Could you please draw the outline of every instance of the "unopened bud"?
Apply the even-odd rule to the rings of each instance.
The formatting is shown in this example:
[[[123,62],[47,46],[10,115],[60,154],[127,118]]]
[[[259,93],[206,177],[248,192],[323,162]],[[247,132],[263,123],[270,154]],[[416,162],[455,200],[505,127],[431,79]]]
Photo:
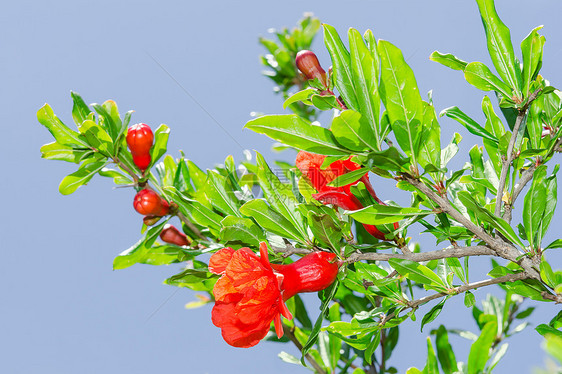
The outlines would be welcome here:
[[[143,221],[146,226],[152,226],[156,224],[162,218],[161,216],[149,215],[148,215],[143,218]]]
[[[175,227],[173,225],[167,224],[164,228],[160,234],[160,237],[164,242],[181,246],[188,246],[191,242],[185,234],[181,232]]]
[[[317,57],[312,51],[306,50],[302,50],[297,53],[295,61],[298,69],[304,74],[307,79],[311,80],[317,78],[327,88],[327,84],[326,73],[321,66]]]

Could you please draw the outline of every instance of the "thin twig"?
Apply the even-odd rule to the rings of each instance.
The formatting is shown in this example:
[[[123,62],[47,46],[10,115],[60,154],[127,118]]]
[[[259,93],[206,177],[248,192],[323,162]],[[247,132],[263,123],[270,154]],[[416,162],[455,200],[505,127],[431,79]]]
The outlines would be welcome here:
[[[561,304],[562,302],[562,295],[558,294],[554,295],[545,291],[541,293],[541,296],[545,299],[553,301],[557,304]]]
[[[517,198],[524,188],[529,181],[532,180],[535,169],[536,171],[536,166],[537,165],[533,164],[521,174],[521,176],[518,182],[515,186],[509,203],[504,206],[504,213],[502,218],[507,222],[510,223],[512,218],[512,210],[514,205]]]
[[[539,88],[531,94],[523,107],[519,109],[514,126],[513,130],[507,150],[506,156],[503,160],[498,189],[496,198],[495,213],[496,216],[500,217],[501,211],[501,204],[505,188],[508,172],[511,164],[514,159],[513,151],[520,127],[527,113],[528,108],[541,92],[542,88]]]
[[[303,345],[299,342],[294,333],[293,330],[286,325],[282,324],[284,334],[289,338],[301,353],[303,349]],[[315,360],[310,354],[306,353],[305,357],[318,374],[326,374],[326,372]]]
[[[396,253],[376,253],[352,254],[346,261],[347,263],[351,263],[363,260],[382,261],[387,261],[391,259],[404,259],[416,262],[421,262],[445,258],[450,258],[454,257],[459,258],[470,256],[477,256],[486,255],[491,256],[496,255],[496,252],[487,246],[474,246],[470,247],[453,247],[435,251],[415,253],[412,252],[400,254]]]
[[[179,219],[199,238],[203,240],[208,240],[193,223],[179,211],[176,214]]]
[[[119,167],[128,173],[132,178],[135,184],[135,186],[138,182],[139,178],[133,170],[132,170],[118,158],[114,156],[113,161],[118,167]]]

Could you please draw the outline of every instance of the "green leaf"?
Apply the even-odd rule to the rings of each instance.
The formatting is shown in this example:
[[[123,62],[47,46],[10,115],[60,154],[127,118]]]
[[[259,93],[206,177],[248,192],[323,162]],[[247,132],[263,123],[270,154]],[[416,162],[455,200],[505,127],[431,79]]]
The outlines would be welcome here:
[[[490,56],[499,75],[508,85],[519,93],[521,92],[522,84],[521,73],[519,63],[515,56],[511,40],[509,28],[502,22],[497,13],[494,4],[494,0],[476,0],[478,5],[487,39],[487,45]]]
[[[557,180],[557,175],[555,171],[553,174],[546,179],[546,199],[545,210],[542,222],[541,223],[541,229],[539,232],[539,236],[537,240],[540,244],[545,236],[550,225],[556,209],[557,201],[557,193],[558,189]]]
[[[93,148],[97,149],[103,154],[108,157],[113,156],[114,152],[113,141],[105,129],[91,120],[85,120],[79,125],[79,129],[81,133],[85,136],[87,140],[89,145]]]
[[[89,147],[83,140],[79,138],[79,133],[67,127],[54,113],[51,107],[47,103],[37,111],[37,118],[40,123],[48,129],[58,143],[63,145],[87,148]]]
[[[406,374],[423,374],[425,373],[420,370],[414,367],[411,367],[407,369]]]
[[[77,171],[65,177],[61,182],[59,186],[59,192],[64,195],[68,195],[73,193],[81,186],[89,182],[93,177],[97,173],[104,167],[107,165],[107,161],[98,161],[86,163],[83,163]]]
[[[191,221],[208,229],[213,233],[218,234],[222,227],[221,224],[223,217],[197,201],[189,199],[174,187],[170,186],[164,188],[164,190],[169,197],[179,206],[180,211],[188,217]]]
[[[485,91],[495,91],[500,93],[507,98],[512,98],[512,92],[511,88],[501,81],[498,77],[494,75],[486,65],[480,62],[472,62],[465,67],[464,74],[466,81],[479,89]]]
[[[423,328],[426,324],[431,322],[434,321],[441,312],[445,303],[447,299],[448,298],[443,298],[439,303],[432,307],[432,309],[423,316],[420,328],[420,332],[423,332]]]
[[[292,95],[284,101],[283,105],[283,109],[285,109],[290,105],[297,102],[301,101],[306,103],[310,102],[308,99],[312,94],[317,92],[317,90],[313,88],[307,88],[305,89],[300,91]]]
[[[455,274],[463,283],[467,283],[466,275],[464,270],[461,264],[459,259],[455,257],[451,257],[453,258],[446,258],[446,261],[449,267]]]
[[[357,99],[355,95],[355,88],[353,84],[353,76],[351,68],[350,54],[346,48],[334,27],[323,23],[325,45],[329,52],[331,57],[333,68],[332,78],[338,91],[342,96],[348,108],[355,110],[358,110]]]
[[[255,199],[246,203],[240,208],[240,212],[248,216],[252,217],[266,230],[286,238],[291,238],[298,241],[302,241],[301,235],[298,230],[294,227],[288,219],[267,205],[265,201],[261,199]]]
[[[378,145],[377,140],[371,128],[361,121],[361,114],[352,110],[346,110],[342,112],[332,120],[331,130],[338,143],[350,150],[361,152],[369,149],[376,150]]]
[[[89,108],[78,93],[71,91],[71,96],[73,101],[72,116],[76,125],[80,125],[84,120],[86,120],[92,111]]]
[[[292,190],[292,186],[288,184],[282,183],[278,176],[271,170],[265,159],[260,153],[256,152],[256,168],[255,172],[258,178],[258,181],[267,201],[274,209],[291,222],[292,226],[296,228],[300,234],[301,241],[308,242],[308,235],[303,218],[297,208],[298,202]]]
[[[545,250],[548,249],[562,248],[562,239],[556,239],[545,248]]]
[[[540,275],[542,280],[549,286],[553,288],[557,286],[559,282],[550,265],[546,260],[544,256],[543,255],[540,265]]]
[[[203,268],[201,263],[201,268],[191,269],[186,269],[180,273],[173,276],[165,280],[164,284],[178,287],[187,288],[196,291],[204,291],[211,292],[218,278],[218,276],[210,272],[205,268]]]
[[[223,176],[214,171],[209,170],[207,174],[208,176],[207,183],[204,189],[204,193],[207,198],[217,210],[227,215],[231,215],[241,217],[239,210],[240,204],[228,182],[228,180]]]
[[[319,293],[321,299],[320,314],[314,325],[312,330],[308,338],[301,351],[302,356],[300,361],[304,364],[305,356],[314,345],[318,338],[323,320],[325,315],[326,315],[331,301],[334,297],[337,291],[340,283],[336,280],[331,286],[324,290]]]
[[[442,369],[445,374],[452,374],[458,370],[457,361],[452,347],[449,342],[447,330],[444,325],[440,325],[436,331],[436,340],[437,356]]]
[[[413,157],[412,164],[416,164],[416,157],[418,153],[421,133],[422,129],[423,111],[422,101],[418,89],[415,77],[413,71],[407,64],[400,50],[389,42],[383,40],[379,40],[378,45],[378,49],[381,59],[381,85],[380,90],[382,100],[386,108],[389,118],[391,126],[395,134],[397,142],[407,155]]]
[[[322,127],[313,125],[308,121],[296,115],[269,115],[259,117],[246,123],[245,127],[250,129],[258,133],[264,134],[275,140],[298,149],[320,154],[334,156],[348,155],[350,152],[342,148],[336,141],[332,133],[328,130]]]
[[[539,324],[535,329],[538,333],[546,337],[550,334],[557,336],[561,338],[562,338],[562,331],[561,331],[550,326],[545,324]]]
[[[559,364],[562,364],[562,336],[552,334],[546,336],[546,342],[545,347],[548,353],[552,356],[557,360]]]
[[[343,174],[337,177],[327,185],[333,187],[341,187],[346,186],[353,183],[357,181],[369,172],[365,168],[362,168]]]
[[[523,58],[523,87],[522,92],[524,96],[528,96],[530,94],[529,89],[530,84],[535,78],[539,72],[542,64],[543,48],[545,41],[545,37],[538,34],[538,30],[542,29],[543,26],[538,26],[529,33],[521,43],[521,50]]]
[[[116,170],[107,168],[103,168],[98,174],[104,177],[113,178],[114,183],[118,185],[129,185],[133,184],[133,182],[131,178],[126,175]]]
[[[546,203],[546,196],[547,192],[544,180],[546,176],[546,165],[540,165],[535,171],[533,175],[533,181],[531,186],[524,199],[523,216],[523,222],[529,243],[532,248],[539,248],[541,243],[536,241],[538,235],[545,211]]]
[[[91,105],[98,114],[100,123],[115,142],[119,136],[124,130],[122,124],[115,102],[112,100],[108,100],[101,105],[95,103]]]
[[[457,196],[462,203],[468,210],[474,212],[481,221],[486,222],[493,226],[497,230],[514,243],[518,245],[523,249],[525,249],[525,247],[511,226],[503,219],[494,215],[486,209],[480,206],[468,191],[458,191]]]
[[[490,349],[496,337],[497,329],[497,320],[493,320],[486,323],[482,329],[481,333],[477,340],[472,344],[468,359],[468,374],[477,374],[483,371],[486,363],[490,356]]]
[[[453,106],[445,109],[441,111],[440,116],[446,115],[446,116],[456,120],[464,126],[471,133],[475,135],[480,136],[491,141],[495,144],[499,144],[498,139],[463,112],[457,107]]]
[[[150,165],[153,165],[166,153],[167,149],[167,144],[169,136],[170,131],[169,127],[162,123],[156,130],[154,134],[154,144],[150,151],[152,160]]]
[[[415,282],[434,287],[441,288],[446,288],[446,284],[434,273],[426,266],[425,266],[413,261],[402,259],[390,259],[389,263],[398,273]]]
[[[409,171],[408,168],[410,161],[409,159],[404,157],[395,147],[391,147],[383,151],[374,151],[369,153],[368,156],[369,166],[376,167],[380,169],[392,171]]]
[[[329,334],[330,359],[330,365],[334,370],[337,366],[337,364],[341,356],[342,340],[333,334]],[[330,321],[340,321],[341,319],[340,305],[338,303],[334,303],[329,309],[328,315]]]
[[[437,120],[434,107],[426,102],[422,102],[424,110],[423,115],[421,140],[420,142],[419,163],[425,170],[429,164],[439,168],[441,167],[441,143],[440,145],[441,129]]]
[[[64,145],[59,143],[55,141],[51,143],[43,145],[40,150],[41,152],[41,157],[46,159],[67,161],[68,162],[79,163],[86,154],[90,152],[94,153],[88,149],[75,149],[69,146]]]
[[[380,111],[379,76],[378,66],[372,53],[365,44],[361,35],[357,30],[350,28],[348,32],[350,51],[350,57],[352,78],[359,109],[363,119],[369,124],[370,131],[373,135],[374,139],[374,150],[381,150],[381,140],[379,124]]]
[[[439,371],[437,359],[432,345],[431,343],[431,339],[427,336],[427,348],[428,352],[426,364],[423,371],[423,374],[439,374]]]
[[[411,207],[405,208],[386,205],[377,205],[372,205],[357,211],[350,213],[351,217],[362,223],[365,223],[373,225],[387,224],[396,222],[409,217],[425,216],[432,213],[432,211],[418,209]]]
[[[473,293],[469,291],[468,290],[465,294],[464,299],[464,305],[468,308],[470,308],[474,306],[475,302],[475,297]]]
[[[259,247],[260,242],[265,241],[266,237],[262,229],[251,220],[250,219],[233,216],[226,216],[221,222],[222,227],[220,235],[220,240],[227,243],[230,242],[241,242],[253,247]]]
[[[434,51],[430,56],[430,60],[437,62],[452,69],[457,70],[463,71],[468,63],[464,61],[459,59],[455,56],[451,54],[443,54],[438,51]]]
[[[311,211],[309,211],[308,216],[308,220],[313,236],[320,241],[329,245],[329,247],[338,252],[341,247],[340,243],[342,236],[341,229],[336,226],[333,219],[327,214],[318,215]]]

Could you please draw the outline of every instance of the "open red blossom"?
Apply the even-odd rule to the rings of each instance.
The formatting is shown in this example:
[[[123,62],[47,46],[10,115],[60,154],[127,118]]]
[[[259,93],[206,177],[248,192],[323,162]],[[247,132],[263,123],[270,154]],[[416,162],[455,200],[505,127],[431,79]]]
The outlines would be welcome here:
[[[378,198],[369,180],[367,171],[358,181],[339,187],[333,187],[327,186],[336,178],[346,173],[360,169],[360,165],[351,161],[351,157],[345,160],[338,160],[331,163],[327,168],[321,168],[326,156],[311,153],[304,151],[300,151],[297,156],[296,161],[296,166],[310,182],[318,192],[311,197],[325,204],[331,204],[346,210],[355,210],[362,209],[363,205],[351,192],[350,187],[362,181],[366,188],[378,204],[386,205]],[[382,240],[386,240],[385,235],[373,225],[363,224],[364,228],[372,235],[378,239]],[[393,227],[398,228],[398,224],[396,222]]]
[[[299,292],[312,292],[319,291],[329,286],[336,278],[339,264],[334,262],[336,254],[324,252],[314,252],[289,265],[273,265],[269,263],[267,245],[261,242],[259,257],[247,247],[236,250],[227,247],[220,250],[211,256],[208,270],[221,276],[212,290],[216,301],[212,311],[212,321],[215,326],[219,327],[226,342],[232,346],[245,348],[254,346],[266,336],[273,320],[278,338],[283,336],[281,316],[292,320],[292,316],[284,302]]]

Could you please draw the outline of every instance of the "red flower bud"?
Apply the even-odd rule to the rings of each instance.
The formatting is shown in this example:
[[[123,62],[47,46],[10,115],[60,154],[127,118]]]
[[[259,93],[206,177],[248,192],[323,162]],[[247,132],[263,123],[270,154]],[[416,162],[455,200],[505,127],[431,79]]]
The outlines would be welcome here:
[[[160,237],[164,242],[181,246],[186,246],[190,244],[190,241],[184,233],[180,232],[177,228],[169,224],[165,224],[164,228],[160,234]]]
[[[151,157],[149,153],[148,154],[140,155],[133,154],[133,161],[138,168],[143,172],[147,169],[151,162]]]
[[[135,210],[139,213],[146,216],[146,215],[163,216],[168,214],[169,210],[169,206],[168,202],[160,197],[157,193],[152,190],[147,189],[143,189],[136,194],[133,205]]]
[[[327,84],[326,73],[320,64],[316,55],[312,51],[306,50],[302,50],[297,53],[295,61],[298,69],[304,74],[307,79],[313,79],[318,78],[321,83],[327,88]]]
[[[154,138],[153,132],[149,126],[143,123],[139,123],[134,125],[129,128],[127,134],[126,138],[127,144],[132,154],[142,155],[150,152],[150,150],[153,144]]]
[[[153,144],[154,138],[153,132],[149,126],[143,123],[132,125],[128,130],[126,140],[128,147],[132,154],[135,165],[143,172],[147,169],[151,161],[150,150]]]
[[[152,226],[156,224],[162,217],[160,216],[150,215],[148,215],[143,218],[143,223],[147,226]]]

